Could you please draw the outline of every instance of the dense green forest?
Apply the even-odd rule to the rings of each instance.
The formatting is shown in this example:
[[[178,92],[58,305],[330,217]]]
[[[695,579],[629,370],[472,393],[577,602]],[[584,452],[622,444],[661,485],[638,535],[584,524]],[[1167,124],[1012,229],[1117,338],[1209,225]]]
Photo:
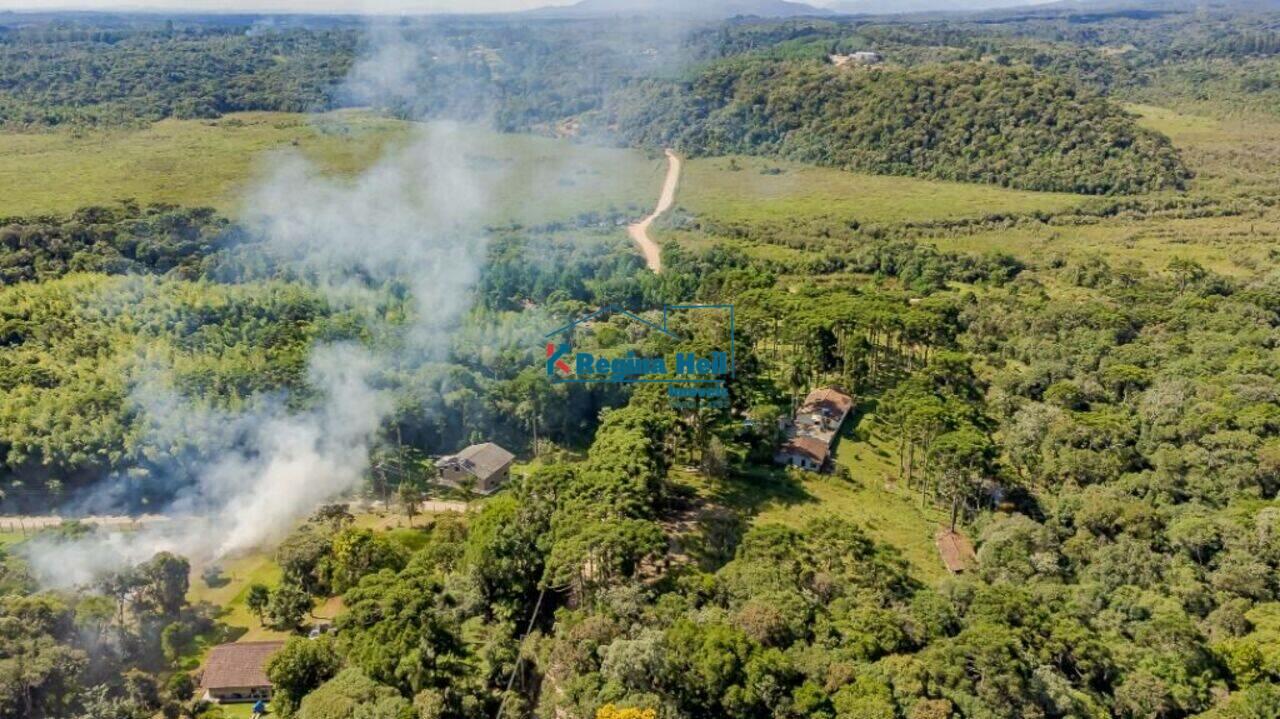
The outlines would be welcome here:
[[[255,26],[255,18],[34,21],[0,31],[0,116],[10,132],[74,132],[245,109],[310,110],[360,103],[403,117],[455,117],[529,131],[709,154],[759,154],[860,171],[1115,196],[1065,198],[1062,208],[953,213],[879,221],[790,199],[795,212],[755,215],[678,209],[659,221],[663,272],[651,273],[626,237],[616,208],[537,226],[484,226],[481,265],[436,353],[415,358],[405,337],[421,318],[410,277],[355,271],[344,294],[318,280],[315,260],[285,253],[244,220],[207,209],[124,201],[62,215],[0,218],[0,506],[5,514],[104,511],[136,515],[165,506],[228,448],[197,430],[156,436],[145,390],[158,385],[196,411],[236,417],[273,407],[304,414],[321,401],[311,363],[318,347],[349,344],[389,358],[369,380],[389,401],[351,491],[281,529],[278,545],[205,565],[169,551],[101,568],[76,587],[43,587],[37,552],[112,551],[146,530],[70,522],[36,531],[0,520],[0,719],[235,719],[247,709],[204,702],[197,682],[210,645],[265,636],[286,641],[265,668],[276,690],[270,715],[298,719],[445,719],[500,716],[569,719],[1271,719],[1280,713],[1280,288],[1274,133],[1277,16],[1256,10],[1139,7],[1089,12],[1053,7],[952,19],[747,19],[651,34],[648,24],[455,18],[405,22],[409,48],[332,19]],[[575,329],[574,347],[608,357],[733,349],[728,408],[674,406],[659,386],[553,383],[544,369],[545,332],[604,306],[622,306],[660,323],[664,304],[734,305],[734,317],[672,315],[669,336],[617,313]],[[832,384],[857,398],[828,474],[775,467],[779,423],[811,389]],[[511,484],[457,513],[422,513],[423,501],[465,498],[435,485],[432,458],[491,440],[519,456]],[[346,81],[387,46],[409,78],[361,95]],[[956,526],[977,548],[972,569],[952,576],[939,567],[934,532]],[[739,157],[715,160],[734,181],[799,174],[793,164]],[[1165,107],[1169,141],[1119,106],[1136,100]],[[826,55],[869,48],[886,55],[879,69],[830,67]]]
[[[254,110],[306,111],[324,108],[331,102],[331,88],[349,72],[356,37],[352,32],[299,30],[246,34],[242,28],[175,30],[82,30],[73,25],[60,30],[17,30],[0,35],[0,126],[52,126],[68,124],[114,124],[167,118],[208,118],[235,111]]]
[[[612,98],[605,116],[630,141],[640,145],[673,146],[695,155],[762,154],[855,170],[997,184],[1019,188],[1092,194],[1133,193],[1181,186],[1189,174],[1169,143],[1157,134],[1137,128],[1120,109],[1050,76],[975,63],[957,63],[902,71],[845,69],[813,63],[721,63],[686,85],[650,84]]]

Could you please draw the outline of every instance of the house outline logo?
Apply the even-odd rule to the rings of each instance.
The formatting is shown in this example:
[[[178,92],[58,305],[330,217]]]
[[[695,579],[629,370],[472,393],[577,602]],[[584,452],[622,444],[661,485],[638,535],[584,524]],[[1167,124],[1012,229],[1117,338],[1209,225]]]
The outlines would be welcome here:
[[[735,306],[731,304],[719,305],[664,305],[662,309],[662,321],[660,325],[624,308],[614,305],[609,305],[577,318],[545,335],[546,374],[553,384],[602,382],[625,383],[705,384],[723,385],[726,379],[736,376],[735,351]],[[686,339],[669,329],[669,322],[673,311],[728,310],[730,322],[730,339],[728,351],[722,353],[727,360],[722,375],[715,379],[693,379],[688,377],[666,378],[625,377],[605,379],[599,379],[580,376],[568,358],[575,357],[570,340],[572,331],[580,325],[608,315],[622,315],[670,338],[678,341]]]
[[[546,373],[549,378],[572,375],[573,369],[563,358],[572,351],[571,345],[567,342],[560,343],[548,342],[546,346]]]

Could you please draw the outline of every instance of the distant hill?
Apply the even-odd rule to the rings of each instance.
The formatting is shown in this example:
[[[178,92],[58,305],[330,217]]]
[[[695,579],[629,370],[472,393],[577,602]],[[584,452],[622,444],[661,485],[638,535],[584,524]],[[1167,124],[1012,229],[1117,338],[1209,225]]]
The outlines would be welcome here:
[[[1013,8],[1043,5],[1055,0],[843,0],[828,6],[835,12],[842,14],[898,14],[932,12],[964,12]]]
[[[547,17],[581,18],[631,16],[671,16],[701,19],[721,19],[738,16],[783,17],[832,14],[832,11],[801,3],[784,0],[583,0],[571,6],[539,8],[525,14]]]
[[[598,121],[632,145],[647,147],[672,147],[694,156],[741,154],[779,157],[849,170],[994,184],[1024,189],[1099,194],[1126,194],[1181,187],[1190,174],[1167,138],[1139,127],[1121,108],[1060,78],[984,63],[958,63],[911,68],[849,71],[813,63],[743,60],[718,64],[690,82],[653,81],[635,86],[611,98]]]

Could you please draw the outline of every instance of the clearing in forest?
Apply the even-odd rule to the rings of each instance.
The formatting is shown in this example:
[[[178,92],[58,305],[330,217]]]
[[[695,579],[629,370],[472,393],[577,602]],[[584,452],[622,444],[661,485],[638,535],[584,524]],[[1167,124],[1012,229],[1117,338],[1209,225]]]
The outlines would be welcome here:
[[[191,206],[210,206],[234,216],[250,181],[271,166],[277,152],[293,150],[314,161],[321,170],[341,176],[364,170],[388,148],[409,141],[415,124],[351,110],[317,115],[260,112],[231,114],[216,120],[165,120],[140,129],[82,130],[0,134],[0,210],[0,217],[69,212],[88,205],[105,205],[129,198],[143,204],[163,202]],[[570,220],[587,212],[634,214],[651,205],[653,189],[665,170],[665,162],[631,150],[591,146],[526,134],[506,134],[473,127],[460,127],[484,152],[468,156],[467,160],[491,194],[488,224],[537,224]]]

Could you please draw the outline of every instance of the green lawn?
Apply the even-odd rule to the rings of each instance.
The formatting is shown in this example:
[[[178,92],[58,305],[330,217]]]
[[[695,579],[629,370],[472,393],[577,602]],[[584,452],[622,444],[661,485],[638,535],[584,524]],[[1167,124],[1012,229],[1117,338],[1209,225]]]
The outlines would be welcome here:
[[[298,152],[316,162],[323,171],[341,176],[353,174],[370,165],[387,150],[412,141],[416,125],[353,111],[311,116],[285,113],[239,113],[216,120],[164,120],[143,129],[0,134],[0,216],[66,212],[91,204],[108,204],[122,199],[210,206],[234,215],[240,206],[248,184],[278,161],[280,152]],[[477,174],[493,213],[483,221],[539,223],[568,219],[587,211],[621,210],[636,213],[654,203],[661,186],[665,161],[635,151],[579,145],[562,140],[469,128],[462,130],[464,140],[481,149],[467,152],[468,169]]]
[[[247,607],[245,602],[250,584],[261,583],[273,588],[281,580],[281,569],[273,562],[270,551],[255,551],[233,558],[224,560],[219,563],[222,573],[218,581],[211,585],[202,577],[203,567],[193,567],[188,599],[191,603],[206,601],[222,608],[225,613],[220,620],[231,629],[232,636],[238,641],[252,641],[286,638],[287,634],[263,628],[257,618]]]
[[[253,703],[238,703],[234,704],[228,704],[220,705],[221,715],[226,719],[249,719],[252,715]]]
[[[718,483],[683,473],[678,480],[694,485],[708,498],[752,515],[754,524],[774,522],[799,527],[816,517],[832,515],[851,520],[864,528],[878,541],[895,548],[909,564],[914,577],[931,585],[948,576],[939,559],[933,540],[935,529],[944,519],[942,512],[932,507],[922,509],[916,499],[901,491],[886,488],[886,481],[897,469],[888,443],[869,429],[873,423],[869,415],[861,415],[848,423],[836,448],[836,462],[850,469],[851,480],[844,480],[830,474],[798,473],[788,474],[777,468],[760,468],[749,476],[740,476]]]
[[[689,212],[723,221],[781,220],[821,216],[855,219],[863,223],[890,223],[976,217],[999,212],[1057,211],[1082,203],[1084,197],[1067,194],[1018,191],[991,186],[855,173],[779,160],[745,157],[695,159],[686,162],[677,204]]]

